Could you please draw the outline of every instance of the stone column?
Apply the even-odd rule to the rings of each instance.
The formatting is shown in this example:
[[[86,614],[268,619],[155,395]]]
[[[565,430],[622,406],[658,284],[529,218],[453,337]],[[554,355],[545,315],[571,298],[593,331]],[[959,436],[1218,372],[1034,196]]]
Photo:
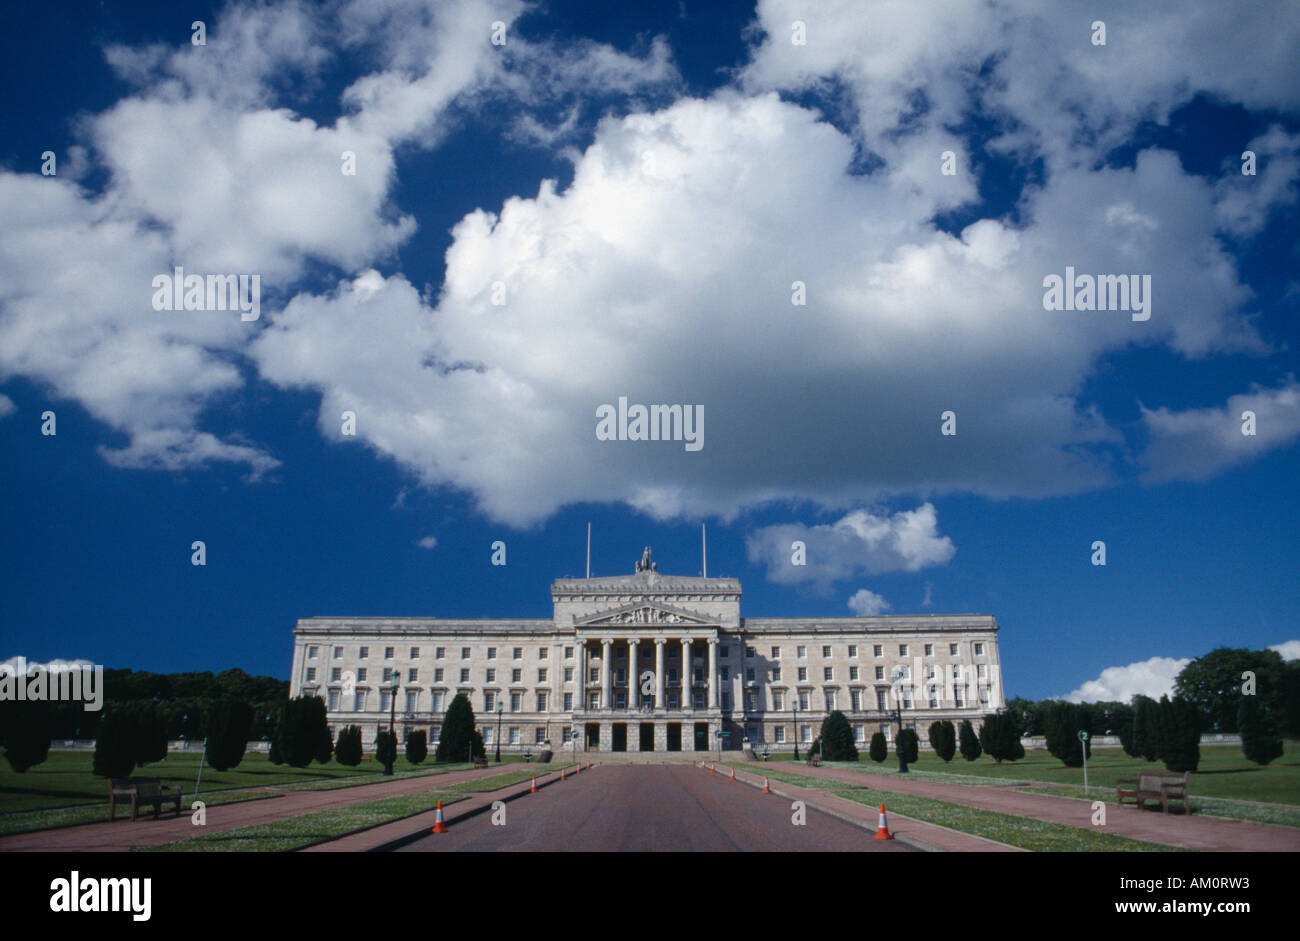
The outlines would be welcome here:
[[[585,639],[579,638],[577,648],[577,664],[575,688],[575,711],[585,711],[587,707],[586,676],[587,666],[587,648]]]
[[[683,638],[681,642],[682,648],[682,660],[680,677],[681,683],[681,699],[680,708],[684,711],[691,709],[691,666],[690,662],[691,644],[690,638]]]
[[[553,715],[561,713],[563,704],[563,671],[564,667],[563,644],[558,643],[553,645],[550,664],[551,668],[551,696],[549,713]],[[552,748],[558,750],[559,743],[552,740]],[[548,727],[548,739],[550,736],[549,725]]]
[[[639,691],[638,666],[638,647],[640,640],[631,638],[628,642],[629,646],[628,689],[628,709],[635,712],[638,704]]]
[[[602,638],[601,642],[602,646],[602,693],[601,704],[603,710],[609,710],[612,706],[612,638]]]
[[[657,638],[655,642],[656,650],[656,672],[655,705],[656,711],[660,711],[664,708],[665,698],[665,688],[664,679],[666,638]]]
[[[708,661],[708,704],[710,709],[719,709],[717,670],[717,652],[718,640],[711,637],[708,641],[709,652]]]

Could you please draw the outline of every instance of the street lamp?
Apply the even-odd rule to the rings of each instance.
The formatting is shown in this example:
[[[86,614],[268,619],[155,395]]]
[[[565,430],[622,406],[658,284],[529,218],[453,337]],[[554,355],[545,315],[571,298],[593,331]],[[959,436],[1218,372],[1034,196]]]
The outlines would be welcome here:
[[[794,719],[793,732],[792,736],[794,744],[794,761],[798,763],[799,759],[798,740],[799,742],[799,731],[797,715],[798,711],[798,697],[796,692],[792,696],[792,707]]]
[[[899,735],[895,745],[898,753],[899,764],[898,773],[909,773],[904,749],[902,741],[903,723],[901,712],[902,697],[901,692],[901,681],[905,672],[901,669],[896,668],[890,673],[894,683],[895,701],[894,715],[899,727]]]
[[[501,725],[503,710],[503,702],[499,699],[497,703],[497,708],[498,722],[495,747],[495,762],[500,763],[501,759],[500,755]]]
[[[399,679],[397,671],[393,670],[390,676],[390,738],[385,757],[385,766],[384,775],[393,775],[393,765],[396,749],[395,726],[395,713],[396,697],[399,685]]]

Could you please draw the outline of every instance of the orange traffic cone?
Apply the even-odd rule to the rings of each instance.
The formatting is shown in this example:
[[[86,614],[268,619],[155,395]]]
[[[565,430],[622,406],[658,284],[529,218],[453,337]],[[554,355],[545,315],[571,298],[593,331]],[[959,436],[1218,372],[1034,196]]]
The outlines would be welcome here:
[[[736,780],[735,775],[734,766],[730,768],[730,780],[734,782]]]
[[[532,781],[530,789],[530,793],[537,793],[536,780],[535,776],[532,776]]]
[[[763,788],[761,793],[771,793],[768,777],[765,775]]]
[[[885,806],[882,802],[880,806],[878,828],[873,838],[879,840],[890,840],[894,839],[893,835],[888,831]]]
[[[561,773],[561,781],[566,781],[565,770],[562,766]]]
[[[439,800],[437,803],[435,824],[431,832],[435,834],[439,834],[447,832],[443,816],[442,802]]]
[[[591,770],[592,766],[590,762],[588,762],[587,765],[587,770]]]
[[[711,761],[710,766],[710,773],[712,773],[716,774],[716,766]]]

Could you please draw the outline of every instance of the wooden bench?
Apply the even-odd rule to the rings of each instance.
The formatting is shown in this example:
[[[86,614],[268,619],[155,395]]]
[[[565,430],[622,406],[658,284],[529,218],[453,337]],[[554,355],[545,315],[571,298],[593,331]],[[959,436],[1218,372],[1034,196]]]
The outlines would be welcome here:
[[[822,764],[822,759],[820,753],[810,754],[805,763],[810,766],[820,767]]]
[[[486,756],[482,756],[474,758],[473,763],[473,768],[487,768],[489,763]]]
[[[119,800],[124,802],[129,798],[131,810],[131,820],[137,820],[140,806],[153,805],[155,819],[159,818],[162,806],[167,803],[174,803],[175,813],[179,817],[182,792],[180,786],[162,786],[159,778],[144,778],[110,779],[110,821],[116,819],[116,807]]]
[[[1189,795],[1190,772],[1142,771],[1137,778],[1117,780],[1117,803],[1122,805],[1127,798],[1132,798],[1140,811],[1147,801],[1159,801],[1163,813],[1169,813],[1169,800],[1181,800],[1184,814],[1190,811]]]

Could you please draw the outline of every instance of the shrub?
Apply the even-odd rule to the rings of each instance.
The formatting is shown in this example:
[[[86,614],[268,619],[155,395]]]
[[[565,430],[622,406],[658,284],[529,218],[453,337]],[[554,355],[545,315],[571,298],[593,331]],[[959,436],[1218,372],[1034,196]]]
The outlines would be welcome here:
[[[1163,759],[1166,769],[1174,772],[1195,771],[1199,763],[1199,748],[1201,711],[1195,702],[1178,697],[1171,701],[1162,696],[1159,711],[1162,715],[1160,724],[1164,751]]]
[[[821,739],[824,749],[824,758],[833,761],[857,761],[859,757],[853,738],[852,727],[842,711],[836,710],[829,714],[822,724]]]
[[[882,732],[878,731],[873,734],[870,744],[868,752],[870,759],[878,763],[882,762],[888,757],[888,746],[885,736]]]
[[[1243,695],[1240,700],[1237,718],[1237,727],[1241,735],[1243,753],[1247,759],[1260,765],[1266,765],[1283,754],[1283,742],[1278,733],[1271,711],[1260,701],[1259,697]]]
[[[21,773],[45,761],[48,755],[51,739],[50,703],[44,700],[26,701],[6,701],[0,704],[5,711],[3,742],[6,760],[15,772]]]
[[[245,753],[253,716],[252,707],[247,703],[227,698],[218,700],[214,703],[208,721],[208,730],[206,750],[206,762],[219,771],[226,771],[239,765]]]
[[[952,760],[956,753],[957,741],[956,729],[952,722],[947,720],[941,720],[931,724],[928,731],[929,741],[937,756],[946,763]]]
[[[373,760],[380,764],[387,766],[390,761],[396,762],[396,737],[394,733],[387,730],[382,730],[377,733],[374,748]]]
[[[1091,745],[1080,741],[1078,734],[1080,730],[1089,731],[1091,717],[1087,709],[1079,705],[1062,701],[1053,703],[1049,710],[1046,720],[1046,743],[1048,751],[1067,767],[1082,767],[1086,747],[1088,757],[1091,757]]]
[[[127,704],[117,704],[105,710],[100,719],[91,769],[95,775],[110,778],[125,778],[130,776],[135,764],[135,712]]]
[[[1132,757],[1141,757],[1148,761],[1154,761],[1157,753],[1155,719],[1156,702],[1149,697],[1139,694],[1134,697],[1134,715],[1132,732],[1131,749],[1125,749]]]
[[[1012,716],[1003,713],[986,716],[982,724],[978,740],[983,751],[1000,764],[1005,760],[1015,761],[1024,757],[1024,750],[1020,740],[1019,730]]]
[[[407,761],[414,765],[419,765],[427,758],[428,754],[426,732],[422,730],[414,730],[408,737],[405,750]]]
[[[316,761],[320,764],[327,764],[330,760],[334,750],[334,743],[330,732],[328,726],[320,730],[320,737],[315,757]]]
[[[982,749],[977,736],[969,720],[962,720],[959,733],[960,753],[965,760],[973,761],[979,758],[982,753]]]
[[[350,725],[339,731],[335,748],[335,760],[340,764],[346,766],[356,766],[361,762],[363,755],[361,729],[355,725]]]
[[[919,756],[919,738],[914,729],[903,729],[899,734],[896,744],[896,753],[901,753],[905,761],[909,763],[915,763]]]
[[[458,762],[467,760],[470,753],[471,743],[477,739],[475,753],[482,753],[482,741],[474,727],[475,719],[468,697],[463,694],[457,694],[451,701],[445,715],[435,756],[436,762]]]

